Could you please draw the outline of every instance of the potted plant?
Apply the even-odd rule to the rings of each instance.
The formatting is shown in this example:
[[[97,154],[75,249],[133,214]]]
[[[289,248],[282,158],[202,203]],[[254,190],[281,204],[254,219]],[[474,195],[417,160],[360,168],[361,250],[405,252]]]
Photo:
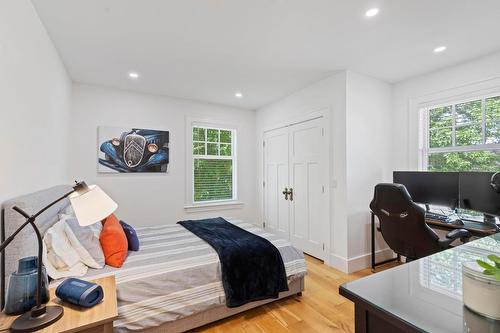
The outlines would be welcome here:
[[[479,314],[492,319],[500,320],[500,257],[495,255],[489,255],[487,260],[478,260],[474,262],[465,263],[462,270],[463,274],[463,301],[465,306],[471,310]]]

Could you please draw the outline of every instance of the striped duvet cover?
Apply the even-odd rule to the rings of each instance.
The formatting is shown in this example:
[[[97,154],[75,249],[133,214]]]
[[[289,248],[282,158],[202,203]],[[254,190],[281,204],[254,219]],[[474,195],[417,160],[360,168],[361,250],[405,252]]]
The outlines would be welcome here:
[[[136,229],[140,240],[140,252],[129,252],[129,256],[122,268],[118,269],[107,266],[101,270],[90,269],[84,279],[93,279],[114,274],[116,279],[119,317],[114,323],[114,332],[129,332],[158,326],[164,323],[195,314],[226,303],[221,280],[221,270],[218,255],[207,243],[178,224],[139,228]],[[281,253],[289,282],[306,274],[306,266],[303,253],[288,242],[251,224],[236,220],[228,220],[236,225],[271,241]]]

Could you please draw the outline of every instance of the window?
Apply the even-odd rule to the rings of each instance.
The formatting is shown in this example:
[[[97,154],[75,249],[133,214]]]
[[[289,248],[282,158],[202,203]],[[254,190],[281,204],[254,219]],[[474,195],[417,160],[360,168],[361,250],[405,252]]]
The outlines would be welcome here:
[[[423,168],[432,171],[500,171],[500,96],[497,95],[474,99],[428,108],[425,111],[426,130],[424,135],[425,141],[423,153]]]
[[[236,200],[236,155],[235,153],[236,131],[233,129],[208,127],[194,125],[192,128],[192,136],[193,196],[193,203],[199,203],[221,201]]]

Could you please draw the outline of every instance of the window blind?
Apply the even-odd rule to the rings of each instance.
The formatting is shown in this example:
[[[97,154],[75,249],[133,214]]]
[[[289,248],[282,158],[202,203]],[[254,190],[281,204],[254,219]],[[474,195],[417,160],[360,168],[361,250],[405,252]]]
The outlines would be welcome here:
[[[233,198],[233,189],[232,160],[208,159],[198,159],[194,158],[194,201],[228,200]]]

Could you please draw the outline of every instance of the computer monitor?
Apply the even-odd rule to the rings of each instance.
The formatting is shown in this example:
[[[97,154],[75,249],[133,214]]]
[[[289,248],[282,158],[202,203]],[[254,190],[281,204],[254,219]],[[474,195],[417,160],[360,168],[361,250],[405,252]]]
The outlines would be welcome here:
[[[461,172],[459,178],[460,208],[467,209],[480,212],[485,214],[485,220],[495,220],[491,217],[500,216],[500,194],[495,191],[490,184],[491,178],[494,173],[490,172]]]
[[[456,172],[429,172],[407,171],[393,171],[393,182],[396,183],[402,184],[406,187],[414,202],[430,205],[429,204],[448,207],[454,209],[458,206],[459,196],[459,174]]]

